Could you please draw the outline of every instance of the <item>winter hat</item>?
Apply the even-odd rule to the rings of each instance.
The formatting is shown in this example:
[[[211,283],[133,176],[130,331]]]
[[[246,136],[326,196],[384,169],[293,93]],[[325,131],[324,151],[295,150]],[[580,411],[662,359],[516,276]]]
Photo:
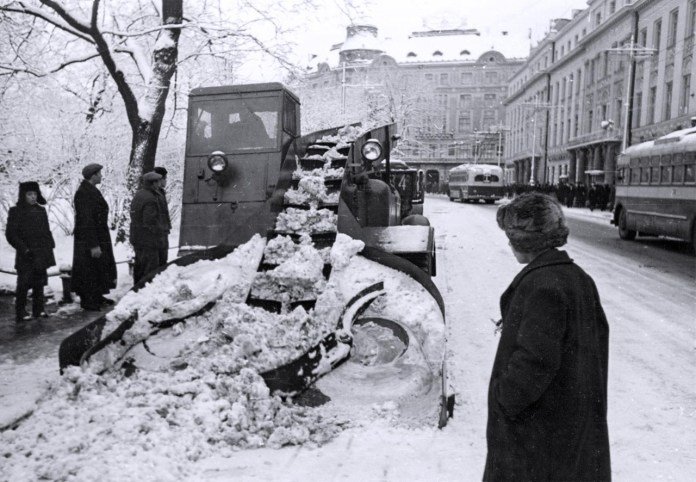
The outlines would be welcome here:
[[[46,201],[41,192],[38,183],[34,181],[30,181],[26,182],[21,182],[19,185],[19,192],[18,203],[25,203],[25,196],[27,192],[35,192],[37,195],[37,203],[41,205],[45,205]]]
[[[162,179],[162,176],[156,172],[148,172],[143,175],[142,178],[143,181],[151,183],[156,181]]]
[[[103,166],[97,163],[92,163],[85,166],[82,171],[82,176],[83,174],[84,179],[89,179],[103,168]]]
[[[509,204],[501,206],[497,212],[497,222],[500,228],[504,230],[513,248],[517,251],[525,253],[537,253],[548,249],[562,246],[566,243],[569,232],[562,209],[558,201],[548,195],[537,193],[526,193],[517,197]]]
[[[158,174],[159,174],[164,178],[166,178],[168,173],[167,169],[161,166],[158,166],[153,169],[153,171]]]

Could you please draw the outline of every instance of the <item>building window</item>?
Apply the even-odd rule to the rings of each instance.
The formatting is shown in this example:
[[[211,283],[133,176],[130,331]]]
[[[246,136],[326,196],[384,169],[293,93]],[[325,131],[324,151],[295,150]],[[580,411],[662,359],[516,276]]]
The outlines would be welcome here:
[[[609,14],[613,14],[615,12],[616,8],[616,3],[615,1],[611,1],[610,3],[609,1]]]
[[[461,83],[464,85],[469,85],[472,83],[473,79],[473,73],[469,72],[463,72],[461,75]]]
[[[662,23],[661,19],[659,19],[655,21],[653,31],[653,48],[658,51],[657,53],[659,56],[660,45],[661,31],[661,27]]]
[[[460,56],[463,56],[470,55],[470,51],[465,49],[465,50],[460,51]]]
[[[648,110],[646,122],[648,125],[655,123],[655,106],[656,100],[657,88],[658,87],[654,86],[649,89],[648,106]]]
[[[696,0],[691,0],[688,7],[688,12],[687,17],[685,37],[688,38],[694,35],[696,28]]]
[[[634,98],[632,123],[632,127],[635,128],[640,127],[641,123],[642,99],[642,92],[637,92]]]
[[[425,80],[431,82],[433,81],[433,74],[428,73],[426,74],[425,75]]]
[[[441,73],[440,76],[440,85],[448,85],[449,83],[449,74],[447,73]]]
[[[493,93],[488,93],[490,94],[484,94],[484,100],[489,101],[494,101],[497,99],[497,95]]]
[[[589,110],[588,113],[588,132],[592,132],[593,128],[593,120],[594,122],[593,115],[593,110]]]
[[[678,15],[678,8],[671,11],[669,15],[668,40],[667,38],[667,48],[671,48],[675,46],[677,37]]]
[[[468,107],[470,103],[472,98],[471,94],[460,94],[459,99],[459,103],[460,107]]]
[[[688,74],[683,76],[682,83],[682,89],[680,97],[680,114],[687,114],[689,105],[690,91],[691,86],[690,85],[691,76],[692,75]]]
[[[595,26],[599,26],[601,23],[602,19],[601,12],[597,12],[595,16]]]
[[[437,50],[435,51],[434,51],[432,55],[435,57],[440,57],[444,54],[441,51]]]
[[[640,32],[639,37],[639,45],[643,47],[647,47],[647,28],[643,28]]]
[[[663,119],[668,121],[671,117],[672,92],[673,83],[668,81],[665,85],[664,104],[664,115]]]
[[[417,56],[416,53],[411,51],[407,55],[407,57],[411,58],[415,58]]]
[[[485,79],[487,83],[496,83],[498,79],[498,73],[496,72],[491,72],[489,71],[485,73]]]

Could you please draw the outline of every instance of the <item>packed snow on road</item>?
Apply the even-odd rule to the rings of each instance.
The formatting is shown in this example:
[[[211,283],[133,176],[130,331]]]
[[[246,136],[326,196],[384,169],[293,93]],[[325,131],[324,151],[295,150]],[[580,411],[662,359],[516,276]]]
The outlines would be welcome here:
[[[481,480],[486,451],[485,437],[487,384],[497,343],[494,321],[500,318],[498,298],[520,269],[495,221],[495,206],[460,204],[435,195],[426,200],[426,213],[436,229],[438,274],[435,280],[446,302],[446,332],[437,333],[436,304],[429,305],[408,282],[394,280],[387,269],[373,270],[356,255],[361,246],[344,238],[330,254],[278,238],[272,244],[256,237],[223,260],[163,273],[162,283],[125,296],[109,318],[109,330],[138,312],[138,320],[127,341],[132,346],[156,321],[172,315],[171,307],[184,314],[212,299],[221,299],[215,307],[170,335],[179,351],[163,368],[153,356],[151,369],[126,378],[117,372],[98,376],[97,371],[118,361],[124,348],[116,346],[104,351],[90,368],[72,368],[59,378],[55,354],[48,353],[27,365],[5,359],[1,366],[3,411],[17,415],[35,405],[34,413],[14,428],[1,432],[0,480],[124,480],[307,480],[321,474],[322,480]],[[328,258],[351,274],[339,279],[359,287],[379,278],[395,285],[399,293],[371,308],[382,313],[401,312],[414,329],[432,333],[432,351],[446,338],[448,372],[458,398],[454,417],[443,430],[432,424],[407,425],[398,423],[398,406],[385,402],[369,407],[369,416],[356,420],[317,408],[299,407],[270,394],[258,372],[288,360],[329,330],[301,308],[276,316],[243,304],[243,295],[264,250],[279,261],[292,259],[306,275],[301,290],[317,290],[332,298],[339,295],[321,284],[317,269]],[[609,424],[614,480],[690,480],[696,470],[696,395],[692,384],[696,376],[694,358],[696,286],[667,272],[657,272],[626,257],[619,257],[573,238],[564,249],[595,279],[610,325]],[[12,399],[9,393],[30,376],[36,381],[27,396]],[[373,354],[368,351],[354,354],[362,363],[370,364]],[[257,289],[268,291],[274,280],[265,278]],[[290,265],[273,275],[281,283]]]

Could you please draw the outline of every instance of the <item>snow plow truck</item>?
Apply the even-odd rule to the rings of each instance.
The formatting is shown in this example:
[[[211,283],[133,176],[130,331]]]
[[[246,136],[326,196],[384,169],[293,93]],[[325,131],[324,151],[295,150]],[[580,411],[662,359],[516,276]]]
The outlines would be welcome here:
[[[388,406],[403,420],[444,426],[452,415],[455,400],[448,382],[445,359],[445,310],[442,298],[432,279],[436,270],[434,230],[422,213],[422,191],[416,170],[392,169],[389,155],[398,140],[395,124],[364,130],[355,125],[300,135],[300,103],[298,97],[280,83],[197,88],[190,92],[182,200],[179,257],[132,288],[132,292],[145,291],[166,269],[186,269],[201,261],[221,260],[252,240],[261,240],[258,257],[251,260],[255,273],[240,278],[236,287],[246,306],[275,316],[301,309],[332,327],[291,357],[270,362],[260,372],[269,389],[302,404],[331,406],[345,414]],[[210,289],[202,290],[196,302],[163,307],[156,318],[132,310],[127,318],[106,314],[64,340],[59,350],[60,368],[89,363],[102,351],[111,349],[109,365],[127,373],[170,362],[175,357],[177,340],[169,332],[214,308],[222,294],[214,289],[218,280],[209,279]],[[318,252],[320,280],[305,274],[316,269]],[[147,330],[133,328],[148,316]],[[393,182],[410,175],[408,182]]]

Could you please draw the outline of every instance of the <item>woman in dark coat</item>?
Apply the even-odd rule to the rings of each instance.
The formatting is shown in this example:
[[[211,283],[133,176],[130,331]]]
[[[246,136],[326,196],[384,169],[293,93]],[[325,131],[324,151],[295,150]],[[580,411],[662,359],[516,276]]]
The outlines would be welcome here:
[[[21,322],[30,318],[25,309],[28,291],[32,289],[32,313],[34,318],[47,317],[44,307],[44,287],[47,283],[47,268],[56,265],[53,251],[55,244],[50,229],[46,210],[40,205],[45,205],[46,201],[42,196],[37,182],[24,182],[19,184],[19,195],[17,205],[9,209],[6,230],[6,237],[10,245],[16,250],[15,267],[17,274],[16,301],[16,321]]]
[[[86,310],[98,311],[102,305],[113,304],[113,301],[103,296],[116,286],[117,273],[108,225],[108,206],[100,192],[95,186],[101,182],[101,172],[102,166],[98,164],[90,164],[83,169],[83,180],[74,197],[75,219],[73,263],[72,274],[72,289],[80,296],[82,308]]]
[[[497,212],[498,223],[508,236],[513,253],[519,262],[527,265],[514,279],[501,298],[501,336],[490,381],[487,433],[488,451],[484,476],[485,481],[605,481],[611,478],[607,420],[608,326],[594,281],[563,252],[556,249],[566,243],[568,231],[560,205],[551,197],[535,193],[520,196]]]

